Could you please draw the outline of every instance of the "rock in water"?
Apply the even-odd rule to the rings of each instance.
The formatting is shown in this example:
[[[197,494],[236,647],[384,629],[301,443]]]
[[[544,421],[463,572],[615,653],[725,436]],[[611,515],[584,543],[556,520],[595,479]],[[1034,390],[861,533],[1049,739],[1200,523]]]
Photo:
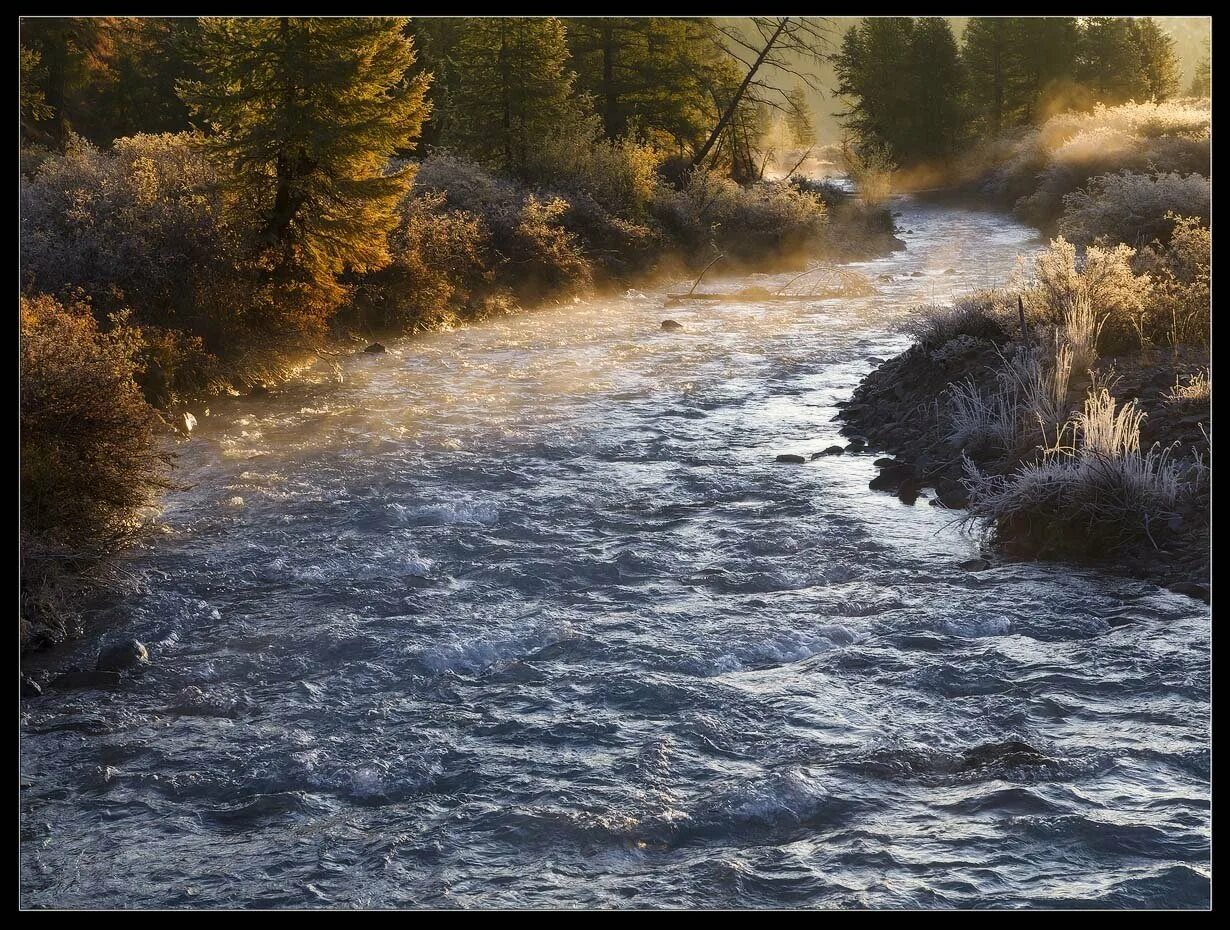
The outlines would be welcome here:
[[[682,324],[672,319],[666,319],[661,322],[661,329],[667,331],[674,331],[683,329]]]
[[[780,463],[801,464],[806,461],[803,456],[795,454],[780,454],[776,457],[776,461]]]
[[[1208,585],[1193,582],[1181,581],[1167,586],[1170,591],[1202,601],[1207,604],[1210,603],[1210,589]]]
[[[146,646],[135,638],[124,641],[105,645],[100,652],[95,668],[100,671],[112,671],[119,672],[133,669],[149,664],[149,654]]]
[[[980,558],[973,558],[959,563],[959,568],[969,571],[981,571],[990,567],[990,563],[986,559]]]
[[[386,348],[382,343],[374,342],[364,349],[364,352],[370,354],[378,354],[387,352]]]
[[[116,687],[120,684],[121,676],[117,671],[69,671],[52,680],[49,686],[54,690],[60,691],[82,689],[108,689]]]
[[[832,445],[819,452],[812,454],[813,459],[823,456],[836,455],[840,455],[844,454],[845,450],[842,446],[836,445]]]
[[[181,417],[179,424],[181,431],[187,435],[190,435],[197,425],[197,419],[189,412],[184,412]]]

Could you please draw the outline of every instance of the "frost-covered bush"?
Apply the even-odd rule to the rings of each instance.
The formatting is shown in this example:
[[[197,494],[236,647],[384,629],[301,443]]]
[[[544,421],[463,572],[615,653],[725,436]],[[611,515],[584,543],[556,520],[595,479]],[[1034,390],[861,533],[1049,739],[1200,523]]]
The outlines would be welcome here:
[[[1208,223],[1211,203],[1211,185],[1209,179],[1194,173],[1184,176],[1174,172],[1152,176],[1125,172],[1093,178],[1087,186],[1063,197],[1064,211],[1058,226],[1061,236],[1078,245],[1087,245],[1104,236],[1115,242],[1129,243],[1138,247],[1155,240],[1167,242],[1174,227],[1174,216],[1197,217]]]
[[[496,177],[476,163],[453,155],[443,154],[426,159],[418,170],[412,191],[444,195],[443,207],[463,211],[480,219],[489,239],[496,281],[509,287],[525,297],[584,289],[590,282],[589,267],[579,238],[564,226],[563,219],[569,208],[567,201],[557,196],[535,194],[515,182]]]
[[[1168,173],[1209,175],[1211,114],[1207,101],[1186,100],[1157,104],[1131,104],[1056,115],[1037,129],[1025,131],[1005,140],[996,140],[971,155],[965,173],[980,177],[979,189],[1015,210],[1022,219],[1044,229],[1052,229],[1064,210],[1064,198],[1099,176],[1124,171],[1154,175]]]
[[[1183,495],[1194,490],[1185,481],[1186,471],[1170,457],[1169,450],[1155,447],[1144,453],[1140,448],[1140,426],[1143,416],[1134,401],[1120,408],[1106,390],[1091,392],[1081,413],[1070,422],[1071,445],[1055,443],[1039,461],[1027,462],[1007,476],[984,475],[967,457],[965,484],[970,495],[969,518],[987,520],[1001,540],[1033,555],[1044,557],[1103,557],[1133,543],[1161,538]]]
[[[1154,280],[1153,296],[1146,321],[1145,335],[1153,342],[1169,344],[1208,344],[1211,324],[1211,230],[1197,218],[1172,217],[1175,226],[1168,244],[1153,243],[1138,254],[1136,265]]]
[[[66,293],[74,288],[86,291],[101,311],[135,306],[148,321],[164,323],[196,313],[199,286],[227,272],[228,259],[233,258],[235,239],[223,222],[223,209],[213,168],[187,135],[143,135],[117,140],[112,151],[102,152],[85,143],[65,154],[46,158],[32,178],[21,180],[21,279],[26,292]]]
[[[955,300],[951,306],[926,306],[918,308],[914,319],[906,323],[903,328],[915,338],[917,344],[926,351],[933,352],[960,338],[965,337],[1000,345],[1007,341],[1016,305],[1003,295],[989,292],[980,292]]]
[[[959,361],[970,356],[991,348],[993,343],[984,338],[962,333],[930,352],[930,359],[937,364],[944,365]]]
[[[697,168],[690,176],[683,190],[661,187],[651,209],[654,216],[675,241],[694,251],[700,252],[706,243],[711,243],[735,261],[748,261],[816,249],[825,242],[828,229],[828,213],[824,202],[814,194],[786,183],[763,181],[745,188],[720,174]]]
[[[1035,260],[1032,279],[1024,284],[1024,298],[1031,317],[1057,328],[1079,356],[1073,361],[1079,372],[1091,366],[1099,350],[1116,351],[1129,349],[1136,345],[1152,299],[1153,283],[1149,274],[1136,275],[1132,267],[1135,250],[1122,244],[1111,247],[1091,246],[1080,253],[1072,243],[1059,236]]]
[[[1211,399],[1211,381],[1209,371],[1205,369],[1196,372],[1185,381],[1179,380],[1170,390],[1167,395],[1167,400],[1172,403],[1195,407],[1208,405]]]

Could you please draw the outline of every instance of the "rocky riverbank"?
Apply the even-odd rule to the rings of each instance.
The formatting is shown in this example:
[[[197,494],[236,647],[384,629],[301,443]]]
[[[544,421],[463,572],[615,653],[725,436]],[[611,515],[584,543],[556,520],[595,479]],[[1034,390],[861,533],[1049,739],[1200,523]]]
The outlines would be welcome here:
[[[956,339],[937,352],[920,343],[884,362],[866,376],[840,412],[844,433],[887,455],[875,461],[880,472],[870,482],[871,489],[895,494],[907,505],[926,500],[929,504],[962,512],[971,502],[962,453],[985,472],[1009,473],[1022,462],[1003,463],[986,445],[952,440],[951,385],[968,380],[986,392],[992,389],[1007,339],[1001,334],[999,339]],[[1173,458],[1188,463],[1209,446],[1209,401],[1177,399],[1171,394],[1176,383],[1190,382],[1208,362],[1207,350],[1188,346],[1102,359],[1095,374],[1114,378],[1115,394],[1121,401],[1137,400],[1145,416],[1141,432],[1141,448],[1173,446]],[[1206,484],[1204,492],[1188,499],[1166,526],[1129,545],[1108,552],[1094,541],[1076,561],[1143,579],[1208,602],[1209,598],[1209,496]],[[1046,547],[1015,538],[1006,527],[988,531],[988,555],[996,559],[1056,558]]]

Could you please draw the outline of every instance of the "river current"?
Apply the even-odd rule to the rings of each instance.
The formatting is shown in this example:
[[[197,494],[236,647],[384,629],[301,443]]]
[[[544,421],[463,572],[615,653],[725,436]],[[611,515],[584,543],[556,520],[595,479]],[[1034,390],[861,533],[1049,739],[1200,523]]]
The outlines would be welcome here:
[[[1149,584],[1061,566],[1017,563],[962,571],[979,546],[944,509],[869,491],[875,455],[826,456],[799,466],[775,463],[778,453],[810,454],[840,440],[835,407],[876,363],[909,345],[900,327],[916,304],[1007,281],[1016,257],[1041,247],[1033,232],[1001,215],[900,200],[906,251],[848,266],[873,282],[874,296],[804,302],[718,303],[663,309],[664,287],[561,306],[389,344],[389,352],[320,365],[280,393],[218,401],[177,453],[179,482],[124,563],[130,590],[103,608],[95,633],[36,662],[89,667],[104,638],[133,635],[150,646],[152,667],[114,692],[54,692],[22,703],[20,893],[24,906],[79,907],[1207,907],[1210,894],[1210,616],[1207,606]],[[699,289],[778,288],[791,274],[718,279],[714,270]]]

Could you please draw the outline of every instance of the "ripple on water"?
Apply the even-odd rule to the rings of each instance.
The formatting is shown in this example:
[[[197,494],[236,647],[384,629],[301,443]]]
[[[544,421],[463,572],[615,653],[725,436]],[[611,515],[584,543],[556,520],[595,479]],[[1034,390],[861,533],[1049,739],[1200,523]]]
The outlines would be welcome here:
[[[166,496],[154,530],[124,561],[131,585],[99,609],[111,636],[135,636],[151,647],[153,667],[110,692],[49,692],[21,708],[21,898],[28,907],[338,906],[1207,907],[1210,898],[1209,609],[1139,582],[1040,564],[1001,564],[975,575],[956,567],[978,549],[943,513],[868,491],[872,456],[844,456],[781,467],[777,453],[818,451],[838,439],[834,414],[870,365],[909,344],[901,328],[916,302],[1003,283],[1035,234],[999,215],[900,201],[909,250],[853,267],[877,284],[873,297],[818,303],[713,305],[685,314],[683,333],[662,336],[663,294],[688,281],[427,335],[312,375],[320,383],[219,403],[178,459],[184,489]],[[93,635],[31,665],[93,667],[100,639]],[[786,273],[744,281],[771,289],[787,284]]]

